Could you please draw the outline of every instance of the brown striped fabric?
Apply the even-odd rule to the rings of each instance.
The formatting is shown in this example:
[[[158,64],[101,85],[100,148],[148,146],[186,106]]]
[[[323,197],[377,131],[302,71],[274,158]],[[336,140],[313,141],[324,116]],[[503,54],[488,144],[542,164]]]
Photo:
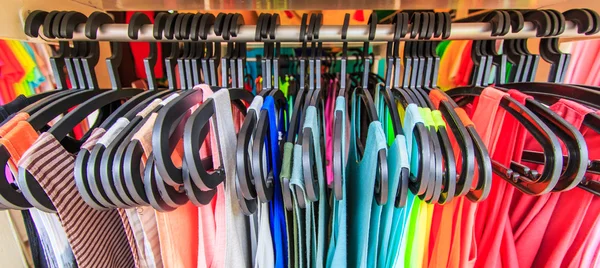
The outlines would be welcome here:
[[[91,209],[78,194],[73,175],[75,157],[67,152],[53,136],[47,133],[43,133],[27,152],[19,162],[19,166],[29,171],[41,185],[56,208],[79,267],[135,267],[135,262],[119,213],[115,210],[102,211]]]
[[[128,244],[129,244],[134,261],[135,267],[146,267],[146,264],[142,265],[142,261],[140,260],[140,256],[138,251],[140,250],[137,245],[135,238],[134,231],[131,225],[127,214],[125,210],[126,209],[122,209],[118,208],[117,211],[120,217],[127,240]]]
[[[142,260],[140,259],[139,250],[135,238],[134,231],[131,225],[127,214],[124,209],[116,209],[119,215],[129,244],[134,261],[136,267],[144,267],[147,265],[142,265]],[[98,141],[106,132],[106,130],[102,128],[95,128],[89,138],[82,144],[81,148],[86,150],[91,151],[94,146]]]

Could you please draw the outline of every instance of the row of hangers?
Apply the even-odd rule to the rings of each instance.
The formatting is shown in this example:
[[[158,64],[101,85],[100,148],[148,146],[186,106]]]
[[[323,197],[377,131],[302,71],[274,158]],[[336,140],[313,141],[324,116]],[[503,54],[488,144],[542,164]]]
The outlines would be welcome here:
[[[508,168],[492,161],[494,172],[520,190],[528,194],[535,195],[569,190],[577,186],[596,195],[600,194],[598,182],[585,180],[586,173],[599,174],[594,164],[597,160],[588,160],[587,146],[581,133],[562,118],[547,108],[561,98],[575,101],[596,109],[599,105],[592,100],[597,100],[600,93],[596,87],[562,84],[570,56],[560,51],[556,36],[564,32],[566,20],[576,24],[579,33],[587,35],[598,33],[598,13],[588,9],[575,9],[561,13],[554,10],[495,10],[463,21],[486,21],[492,23],[492,35],[502,36],[510,31],[517,32],[523,28],[524,22],[532,22],[536,27],[538,37],[544,37],[540,42],[540,55],[533,55],[527,48],[527,39],[504,40],[502,53],[496,50],[496,42],[488,40],[473,41],[472,50],[472,59],[474,63],[473,79],[470,86],[451,89],[446,93],[455,98],[470,96],[457,101],[462,105],[469,103],[473,96],[478,96],[489,83],[492,67],[496,65],[494,88],[505,91],[516,89],[535,98],[526,100],[525,106],[505,95],[500,106],[522,123],[544,149],[542,153],[527,151],[523,153],[522,162],[526,162],[545,165],[541,174],[520,163],[512,162]],[[540,56],[551,65],[547,83],[533,82],[536,74]],[[598,114],[587,114],[584,124],[597,132]],[[509,61],[512,65],[511,72],[507,74],[503,73]],[[566,146],[567,152],[561,150],[559,140]]]
[[[393,19],[394,39],[386,45],[386,74],[383,83],[373,83],[369,60],[364,60],[363,77],[355,82],[359,86],[348,86],[347,75],[348,48],[346,40],[349,18],[347,14],[341,36],[342,48],[339,91],[324,90],[321,84],[322,44],[318,39],[322,18],[317,14],[303,16],[299,40],[303,44],[299,61],[299,90],[292,98],[293,110],[288,123],[288,103],[275,82],[266,78],[259,96],[271,100],[260,109],[245,110],[255,96],[243,89],[246,43],[228,42],[224,57],[220,52],[220,42],[206,42],[209,28],[214,27],[215,34],[228,41],[245,22],[240,14],[160,13],[155,19],[152,32],[157,39],[166,38],[175,41],[191,40],[196,42],[173,43],[170,55],[157,59],[155,43],[151,43],[150,55],[143,60],[149,81],[149,91],[120,87],[117,70],[121,58],[118,42],[111,42],[112,55],[107,59],[112,89],[98,89],[94,71],[99,55],[97,42],[73,42],[73,48],[67,43],[78,25],[85,24],[85,35],[92,40],[101,25],[114,22],[106,13],[96,12],[87,17],[78,12],[36,11],[27,16],[25,33],[37,38],[40,26],[47,38],[60,38],[58,52],[50,59],[57,81],[57,91],[23,110],[32,116],[27,120],[36,130],[51,133],[70,152],[77,153],[74,177],[80,194],[89,206],[99,209],[148,205],[160,211],[169,211],[190,201],[197,205],[207,204],[215,194],[216,188],[226,178],[221,167],[213,167],[211,158],[201,158],[199,151],[208,132],[208,122],[216,110],[211,100],[202,102],[202,90],[192,90],[194,85],[205,83],[214,91],[229,89],[232,103],[245,118],[238,133],[237,150],[237,192],[240,204],[245,213],[250,214],[256,210],[257,201],[268,202],[280,191],[287,209],[291,209],[291,194],[285,177],[281,189],[274,188],[281,166],[281,134],[284,141],[301,144],[307,197],[311,201],[319,201],[316,156],[314,142],[323,142],[323,135],[315,138],[309,129],[302,129],[304,111],[311,106],[322,106],[325,98],[330,95],[346,97],[354,90],[360,98],[369,122],[379,120],[373,101],[374,86],[382,86],[381,95],[387,104],[395,135],[415,135],[417,143],[418,170],[402,169],[399,189],[388,189],[386,151],[378,152],[378,175],[375,196],[378,203],[394,202],[399,207],[404,205],[409,190],[428,202],[443,204],[458,196],[466,196],[473,201],[485,200],[491,186],[491,175],[495,173],[526,193],[536,195],[580,187],[598,195],[598,184],[583,180],[586,172],[597,174],[596,165],[588,163],[586,146],[579,132],[544,106],[560,98],[576,100],[595,108],[599,107],[596,89],[564,84],[529,82],[535,69],[528,62],[535,62],[536,56],[505,43],[504,54],[495,52],[494,41],[473,41],[473,59],[476,65],[471,86],[443,92],[436,85],[439,63],[431,37],[449,38],[451,23],[448,13],[397,13]],[[544,148],[544,153],[525,152],[523,160],[534,163],[545,163],[541,174],[517,162],[505,167],[491,159],[474,126],[462,124],[458,103],[468,102],[468,96],[478,96],[487,82],[492,65],[504,65],[508,59],[513,65],[509,83],[495,86],[515,88],[536,97],[524,106],[508,97],[501,105],[526,127]],[[580,33],[598,33],[597,14],[588,10],[578,11],[589,15],[590,20],[575,19],[571,12],[495,10],[478,20],[492,23],[492,34],[501,36],[521,28],[524,21],[534,22],[541,37],[559,35],[567,19],[577,23]],[[10,185],[0,171],[0,204],[5,208],[24,209],[34,207],[50,212],[55,210],[42,188],[26,170],[18,170],[17,185]],[[96,126],[107,129],[123,116],[130,121],[108,146],[97,144],[90,150],[78,150],[82,142],[67,136],[70,130],[95,110],[100,110]],[[280,44],[275,35],[280,20],[277,14],[261,14],[257,24],[255,41],[265,42],[265,55],[261,60],[262,76],[279,81]],[[443,97],[438,108],[449,129],[443,126],[437,129],[417,122],[408,134],[403,128],[396,106],[414,104],[422,108],[436,109],[428,96],[433,93]],[[166,98],[174,93],[180,94],[155,110],[158,114],[153,130],[153,152],[144,165],[142,144],[131,137],[146,121],[136,114],[155,98]],[[331,190],[337,199],[341,199],[341,174],[346,156],[342,155],[341,121],[348,115],[339,114],[334,123],[334,182]],[[551,59],[556,72],[564,71],[569,59],[551,41],[541,58]],[[152,69],[157,60],[165,61],[169,89],[157,89]],[[128,26],[128,36],[135,41],[141,26],[152,23],[143,13],[135,13]],[[369,20],[369,40],[363,44],[363,58],[367,59],[369,44],[374,38],[378,18],[373,14]],[[183,166],[176,166],[171,158],[179,139],[183,140]],[[449,132],[455,137],[460,149],[460,168],[452,150]],[[404,43],[404,55],[399,56],[400,38],[408,35],[417,41]],[[8,151],[0,144],[0,167],[10,159]],[[568,155],[563,158],[558,139],[562,140],[568,148]],[[66,90],[66,76],[61,71],[64,65],[67,70],[72,87]],[[597,131],[597,115],[585,122]],[[179,68],[181,88],[176,88],[175,68]],[[67,114],[57,123],[48,128],[51,120],[62,114]],[[388,191],[397,192],[396,200],[386,200]],[[217,69],[220,64],[222,77],[219,88]],[[365,136],[357,144],[362,155]],[[203,103],[195,111],[189,112],[197,103]],[[558,83],[563,74],[553,76]],[[471,187],[477,172],[476,187]]]

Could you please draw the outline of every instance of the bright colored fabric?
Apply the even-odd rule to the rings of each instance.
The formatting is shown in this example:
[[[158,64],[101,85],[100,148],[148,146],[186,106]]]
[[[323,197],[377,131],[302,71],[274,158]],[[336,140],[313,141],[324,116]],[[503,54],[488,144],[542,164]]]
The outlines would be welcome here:
[[[595,197],[581,189],[575,188],[569,191],[558,193],[552,193],[538,197],[527,196],[519,192],[515,192],[514,203],[511,207],[516,214],[512,219],[511,223],[516,223],[512,226],[515,233],[515,251],[528,247],[537,251],[536,256],[529,256],[518,254],[519,265],[544,266],[560,266],[571,265],[578,266],[578,256],[584,256],[589,249],[584,249],[585,241],[593,231],[592,222],[596,222],[598,208],[593,206]],[[549,108],[580,130],[586,140],[589,153],[589,159],[600,159],[600,152],[595,149],[600,142],[600,136],[582,124],[586,115],[594,111],[577,103],[566,100],[560,100]],[[541,151],[541,147],[534,141],[532,136],[528,134],[526,146],[527,150]],[[588,174],[589,179],[598,180],[599,175]],[[555,219],[569,217],[569,221],[559,221]],[[562,143],[563,155],[567,152]],[[538,169],[542,167],[531,166]]]
[[[585,40],[576,42],[573,46],[571,60],[565,78],[565,83],[578,84],[588,84],[593,81],[593,73],[594,75],[597,69],[592,68],[595,64],[596,57],[600,51],[600,40]],[[585,72],[580,70],[589,70],[592,72]]]
[[[270,127],[268,132],[270,144],[268,144],[269,148],[271,151],[271,161],[270,168],[274,177],[274,191],[273,200],[270,204],[271,229],[274,238],[275,260],[275,267],[279,268],[284,267],[287,263],[287,236],[284,211],[283,200],[279,175],[280,164],[279,147],[279,136],[278,132],[283,133],[284,126],[281,122],[283,121],[283,110],[277,111],[275,107],[275,102],[273,96],[267,96],[264,101],[262,110],[268,110],[268,118]]]
[[[468,44],[468,41],[458,40],[453,40],[447,46],[443,56],[440,61],[438,80],[438,86],[442,89],[447,90],[456,86],[455,82],[455,78],[457,75],[461,61],[462,54]]]
[[[347,201],[346,178],[346,159],[343,159],[342,172],[342,199],[338,200],[334,198],[333,202],[332,223],[331,239],[329,245],[326,267],[330,268],[335,267],[347,267],[347,250],[348,246],[347,231]],[[342,148],[341,148],[343,157],[346,151],[346,114],[346,101],[345,97],[336,97],[335,110],[337,112],[341,112],[343,118],[337,118],[337,114],[334,113],[335,120],[342,120],[342,133],[341,138]]]
[[[15,96],[24,93],[19,83],[23,78],[25,76],[26,72],[23,67],[15,56],[11,49],[9,41],[0,40],[0,59],[2,62],[2,72],[0,72],[0,81],[3,83],[0,83],[0,92],[2,95],[3,103],[6,103],[11,100],[15,98]]]
[[[497,266],[501,263],[505,266],[511,267],[517,264],[515,259],[510,259],[504,258],[500,260],[500,254],[501,244],[503,240],[503,236],[509,215],[508,212],[512,196],[515,188],[495,174],[493,174],[492,181],[493,186],[487,199],[478,204],[475,221],[475,237],[478,246],[477,259],[475,265],[476,267]],[[511,161],[520,161],[525,141],[526,133],[525,127],[518,122],[514,117],[510,116],[505,117],[501,127],[499,139],[502,143],[498,145],[491,155],[492,158],[505,166],[509,166]],[[526,99],[532,98],[516,91],[509,91],[510,96],[524,104]],[[504,257],[513,255],[510,253],[508,254],[503,254]]]
[[[357,112],[357,97],[355,92],[352,98],[352,102],[350,142],[350,149],[348,159],[348,213],[353,216],[348,219],[349,236],[348,241],[348,264],[352,267],[363,267],[367,265],[367,259],[369,251],[368,245],[369,233],[371,228],[370,224],[371,206],[374,201],[374,192],[376,171],[375,167],[377,162],[377,153],[381,150],[387,150],[385,134],[379,121],[374,121],[369,124],[365,151],[362,157],[358,155],[356,144],[358,138],[357,133],[356,125],[359,119]]]

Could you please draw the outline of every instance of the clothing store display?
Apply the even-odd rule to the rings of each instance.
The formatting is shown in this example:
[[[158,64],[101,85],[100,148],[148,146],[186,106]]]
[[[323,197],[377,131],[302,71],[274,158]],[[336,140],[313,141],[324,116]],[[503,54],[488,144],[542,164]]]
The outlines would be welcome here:
[[[0,168],[0,209],[21,209],[35,267],[148,267],[152,268],[231,267],[285,268],[290,267],[595,267],[600,265],[600,149],[600,66],[596,59],[600,53],[598,40],[587,40],[559,46],[558,38],[584,36],[595,38],[600,31],[600,17],[594,10],[484,10],[453,22],[448,12],[421,11],[373,12],[367,10],[314,12],[243,13],[113,12],[114,17],[97,10],[88,16],[74,11],[33,11],[27,15],[24,32],[33,39],[41,34],[58,44],[52,46],[0,39]],[[98,88],[97,61],[106,62],[111,89]],[[539,55],[527,50],[527,38],[541,37]],[[101,59],[98,41],[110,42],[110,57]],[[365,33],[347,25],[367,22]],[[325,21],[336,22],[342,12],[344,24],[323,26]],[[291,37],[301,45],[280,48]],[[473,26],[480,30],[466,39],[464,32]],[[385,42],[384,57],[377,45],[369,42]],[[364,42],[362,47],[348,48],[348,42]],[[544,64],[551,66],[547,74],[540,74]]]

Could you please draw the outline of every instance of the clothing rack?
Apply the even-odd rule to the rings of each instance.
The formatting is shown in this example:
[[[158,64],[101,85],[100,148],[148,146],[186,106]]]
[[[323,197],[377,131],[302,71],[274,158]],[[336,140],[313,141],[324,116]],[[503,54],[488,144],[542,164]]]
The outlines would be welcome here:
[[[449,40],[480,40],[503,39],[513,39],[536,38],[536,28],[534,24],[526,21],[521,31],[515,33],[510,32],[503,36],[491,36],[491,24],[483,22],[470,22],[468,23],[452,23]],[[169,40],[163,36],[159,41],[152,36],[153,24],[144,25],[140,28],[137,40],[133,40],[128,37],[128,24],[113,23],[101,26],[97,31],[97,41],[133,42],[140,41],[147,42],[151,41],[168,42],[178,41],[183,42],[191,40]],[[369,25],[349,25],[347,33],[347,42],[361,42],[368,41],[381,42],[393,40],[393,26],[388,24],[377,24],[374,40],[368,40]],[[299,42],[300,26],[281,25],[276,28],[275,34],[276,38],[268,40],[280,42]],[[323,25],[320,29],[318,41],[325,42],[340,42],[340,36],[342,29],[342,25]],[[239,29],[237,36],[229,38],[229,42],[255,42],[256,25],[241,25]],[[577,25],[570,21],[566,21],[565,30],[562,34],[551,37],[567,38],[571,37],[596,38],[600,37],[600,33],[588,35],[577,33]],[[80,24],[75,28],[72,41],[91,41],[84,34],[85,24]],[[213,42],[224,41],[222,37],[216,35],[212,27],[205,41]],[[418,41],[418,39],[411,39],[408,34],[400,39]],[[442,39],[433,37],[425,41],[440,40]],[[409,24],[409,32],[413,26]],[[54,40],[44,37],[45,40]]]

